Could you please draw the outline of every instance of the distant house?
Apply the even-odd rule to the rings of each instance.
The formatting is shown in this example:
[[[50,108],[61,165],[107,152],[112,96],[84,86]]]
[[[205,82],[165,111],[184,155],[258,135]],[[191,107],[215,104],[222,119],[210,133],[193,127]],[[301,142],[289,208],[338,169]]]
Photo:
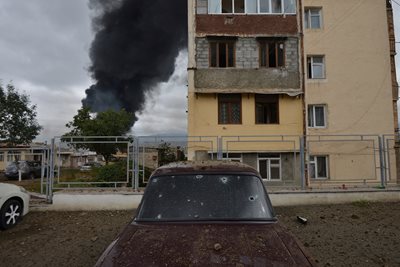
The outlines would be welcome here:
[[[4,144],[0,143],[0,171],[4,171],[7,166],[12,162],[21,160],[40,161],[42,160],[44,154],[49,148],[48,144],[40,143],[33,143],[30,145],[23,145],[11,146]]]

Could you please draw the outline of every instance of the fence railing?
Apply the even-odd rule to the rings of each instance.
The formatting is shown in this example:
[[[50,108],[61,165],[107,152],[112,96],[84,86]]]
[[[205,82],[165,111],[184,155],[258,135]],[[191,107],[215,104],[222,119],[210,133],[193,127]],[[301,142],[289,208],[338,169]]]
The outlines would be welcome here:
[[[49,178],[46,182],[46,193],[50,201],[54,190],[75,188],[94,189],[101,187],[121,187],[136,190],[145,186],[152,171],[161,165],[178,160],[222,160],[239,161],[247,164],[258,170],[268,186],[274,186],[296,188],[342,186],[367,186],[385,188],[388,184],[396,182],[396,142],[398,138],[393,135],[313,135],[307,136],[285,135],[263,135],[261,136],[163,136],[109,137],[57,137],[52,139],[48,160],[49,172]],[[88,162],[89,157],[97,157],[95,161],[100,161],[103,166],[104,156],[101,160],[101,148],[116,146],[118,152],[113,154],[113,158],[108,167],[101,167],[101,173],[108,168],[115,171],[111,166],[118,164],[124,171],[119,179],[107,180],[98,180],[98,172],[93,172],[91,177],[89,173],[79,169],[83,162]],[[78,151],[82,152],[80,165],[78,159],[67,164],[69,155],[66,151]],[[80,158],[76,153],[74,158]],[[98,149],[97,153],[90,153]]]

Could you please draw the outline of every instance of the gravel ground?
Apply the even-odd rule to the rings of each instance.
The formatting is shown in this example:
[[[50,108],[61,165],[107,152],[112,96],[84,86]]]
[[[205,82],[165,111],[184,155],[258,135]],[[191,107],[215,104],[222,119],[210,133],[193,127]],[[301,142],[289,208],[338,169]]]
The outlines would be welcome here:
[[[287,207],[276,208],[279,220],[300,239],[321,266],[400,266],[400,202],[394,203],[373,203],[360,202],[346,205]],[[135,211],[103,211],[99,212],[30,212],[18,226],[7,231],[0,232],[0,252],[1,266],[92,266],[105,248],[132,218]],[[306,225],[299,224],[296,220],[297,214],[309,219]]]

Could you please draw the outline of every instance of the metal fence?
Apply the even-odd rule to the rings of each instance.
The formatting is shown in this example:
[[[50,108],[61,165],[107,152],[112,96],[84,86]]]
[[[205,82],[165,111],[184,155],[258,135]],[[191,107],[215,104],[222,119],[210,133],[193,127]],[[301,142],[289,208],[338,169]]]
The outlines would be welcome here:
[[[83,189],[90,189],[102,187],[121,187],[136,190],[145,186],[152,171],[158,167],[169,162],[181,160],[222,160],[239,161],[247,164],[258,170],[268,186],[304,189],[308,187],[330,187],[334,186],[347,187],[354,186],[385,187],[390,183],[396,182],[396,153],[395,149],[396,137],[392,135],[379,136],[375,135],[313,135],[307,136],[285,135],[264,135],[259,136],[147,136],[125,137],[121,136],[107,137],[55,137],[51,143],[50,154],[47,158],[49,169],[49,177],[46,184],[46,194],[51,202],[53,190],[78,188]],[[116,162],[124,162],[125,174],[119,180],[105,181],[98,181],[95,177],[85,178],[85,172],[79,170],[79,164],[71,165],[70,171],[63,161],[67,156],[65,151],[71,150],[75,153],[74,157],[79,157],[79,153],[87,153],[84,160],[79,163],[87,162],[90,149],[95,145],[118,145],[118,152],[110,166]],[[71,177],[62,174],[68,171]]]

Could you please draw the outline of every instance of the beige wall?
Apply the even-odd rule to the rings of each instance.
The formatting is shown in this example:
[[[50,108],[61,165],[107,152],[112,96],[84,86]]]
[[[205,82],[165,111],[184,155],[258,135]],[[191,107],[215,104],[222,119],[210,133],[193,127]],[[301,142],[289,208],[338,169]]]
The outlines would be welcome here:
[[[337,0],[333,1],[311,0],[304,0],[304,7],[322,7],[323,27],[317,30],[311,30],[305,29],[304,35],[305,55],[325,55],[326,69],[326,79],[320,80],[306,80],[306,104],[328,104],[328,127],[324,129],[309,129],[308,134],[394,134],[392,103],[392,97],[390,59],[386,6],[385,1],[367,0]]]
[[[327,104],[327,127],[323,129],[316,129],[308,128],[307,133],[313,135],[329,134],[333,135],[352,134],[393,134],[394,130],[392,102],[392,92],[389,41],[385,1],[367,0],[337,0],[333,1],[311,0],[304,0],[304,7],[322,7],[322,29],[304,29],[304,39],[305,55],[325,55],[326,79],[318,80],[306,79],[306,104]],[[314,144],[314,148],[310,147],[310,153],[329,155],[329,182],[374,181],[379,183],[380,177],[379,169],[374,168],[379,165],[379,153],[374,157],[370,144],[362,142],[357,143],[333,142],[329,144]],[[395,167],[392,163],[391,169]]]
[[[302,107],[302,99],[300,96],[296,97],[292,97],[285,95],[281,95],[279,101],[279,124],[260,125],[255,124],[255,101],[254,94],[242,94],[242,124],[234,125],[218,124],[218,99],[217,94],[196,94],[189,91],[188,131],[190,136],[227,136],[238,135],[242,136],[251,135],[302,135],[303,128]],[[274,150],[275,151],[282,149],[287,150],[293,149],[293,143],[267,143],[248,142],[242,143],[230,144],[230,149],[245,151],[260,151],[264,149],[268,151]],[[225,142],[223,147],[226,148]],[[298,141],[296,145],[298,149]]]

